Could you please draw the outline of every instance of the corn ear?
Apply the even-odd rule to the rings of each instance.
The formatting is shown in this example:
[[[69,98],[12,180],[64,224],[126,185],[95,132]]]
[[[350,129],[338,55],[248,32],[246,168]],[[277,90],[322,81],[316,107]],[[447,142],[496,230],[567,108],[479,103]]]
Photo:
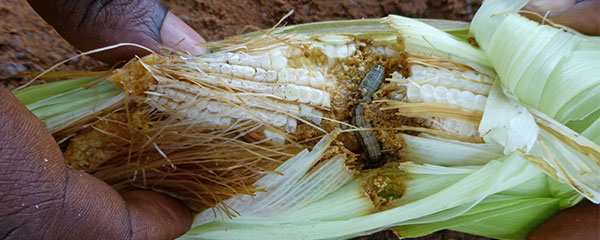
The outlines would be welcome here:
[[[306,238],[345,238],[393,227],[400,234],[416,236],[443,228],[450,228],[497,238],[523,238],[532,228],[560,209],[571,206],[582,198],[574,189],[594,202],[598,200],[598,148],[586,136],[595,137],[594,114],[582,114],[591,108],[575,106],[555,113],[567,122],[586,120],[580,126],[587,135],[574,137],[570,130],[534,109],[547,95],[542,91],[525,97],[532,72],[522,71],[523,76],[516,76],[509,67],[496,65],[510,61],[512,56],[502,56],[494,46],[502,46],[500,40],[484,26],[486,20],[471,26],[471,34],[447,25],[453,35],[419,21],[397,16],[377,19],[319,23],[271,29],[209,44],[214,53],[198,56],[181,53],[167,55],[153,54],[131,62],[105,78],[126,94],[125,101],[109,114],[88,113],[101,121],[126,127],[112,129],[93,122],[87,122],[68,134],[76,134],[64,155],[74,156],[91,148],[72,146],[101,138],[100,147],[91,146],[92,152],[107,153],[87,170],[121,190],[142,187],[169,193],[181,199],[198,212],[191,230],[181,239],[253,238],[257,239]],[[370,170],[361,169],[369,157],[361,147],[356,135],[381,144],[371,144],[388,163],[382,167]],[[361,88],[364,76],[377,65],[385,67],[386,79],[377,90]],[[479,222],[493,222],[517,216],[516,228],[488,232]],[[567,106],[590,100],[572,90],[574,100],[562,101]],[[489,5],[488,1],[480,14],[492,13],[504,7],[499,3]],[[472,34],[482,41],[481,48],[474,47],[465,39]],[[505,23],[490,21],[489,29],[506,29]],[[528,210],[539,212],[542,218],[524,214],[518,203]],[[572,48],[579,51],[590,43],[587,39]],[[562,77],[567,74],[544,72],[543,77]],[[369,124],[351,125],[358,118]],[[568,118],[567,113],[577,113],[577,119]],[[519,22],[513,15],[505,20]],[[370,131],[366,134],[351,134],[359,131]]]

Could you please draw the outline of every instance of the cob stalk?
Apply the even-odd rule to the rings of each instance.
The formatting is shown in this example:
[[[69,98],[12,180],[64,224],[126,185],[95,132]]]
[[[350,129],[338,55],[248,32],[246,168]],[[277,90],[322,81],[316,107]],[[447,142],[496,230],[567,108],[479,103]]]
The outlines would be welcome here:
[[[318,23],[274,29],[211,43],[212,53],[195,57],[184,54],[160,55],[154,54],[131,62],[104,78],[109,81],[89,87],[90,79],[71,80],[68,90],[57,91],[58,85],[47,85],[18,92],[17,96],[42,119],[73,117],[62,125],[48,125],[57,138],[70,138],[65,155],[68,165],[91,172],[119,190],[141,187],[168,193],[181,199],[197,212],[192,229],[182,239],[252,238],[261,239],[302,238],[348,238],[392,227],[400,236],[412,237],[447,228],[498,238],[521,239],[533,228],[559,210],[576,204],[583,196],[598,202],[598,152],[592,114],[581,114],[591,109],[573,105],[589,99],[573,93],[573,100],[564,100],[571,111],[582,115],[571,126],[587,134],[573,137],[572,131],[535,109],[538,105],[525,105],[510,99],[512,88],[500,89],[511,81],[527,82],[529,74],[514,80],[510,69],[496,66],[507,60],[493,54],[495,37],[488,29],[503,29],[501,23],[486,24],[485,14],[512,10],[499,2],[487,1],[470,30],[483,43],[481,49],[469,45],[464,30],[457,29],[455,23],[443,25],[448,33],[419,21],[396,16],[379,19]],[[375,169],[362,169],[368,157],[356,136],[374,136],[384,161]],[[364,76],[377,65],[385,67],[386,79],[372,96],[360,86]],[[486,227],[505,219],[513,219],[514,225],[496,229]],[[552,73],[554,85],[562,84],[564,73]],[[58,106],[72,98],[82,99],[66,108]],[[357,116],[368,123],[358,127],[351,124]],[[48,96],[32,98],[34,90],[45,92]],[[364,109],[359,116],[352,114],[357,105]],[[593,45],[581,39],[580,50]],[[108,94],[91,95],[91,89]],[[88,107],[102,105],[104,111]],[[366,92],[372,100],[363,101]]]

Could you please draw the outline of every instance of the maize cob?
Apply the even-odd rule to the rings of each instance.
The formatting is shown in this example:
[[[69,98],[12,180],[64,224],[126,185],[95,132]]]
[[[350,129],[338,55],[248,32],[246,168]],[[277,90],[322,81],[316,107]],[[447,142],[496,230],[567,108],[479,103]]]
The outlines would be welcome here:
[[[213,47],[220,50],[203,56],[173,55],[151,55],[130,63],[106,78],[128,93],[127,102],[106,116],[101,116],[101,121],[117,122],[121,127],[96,123],[73,139],[66,150],[67,161],[76,162],[86,159],[86,141],[104,134],[111,137],[90,148],[105,155],[98,163],[70,164],[74,166],[91,166],[87,170],[121,190],[139,186],[172,193],[198,212],[193,228],[184,238],[219,238],[225,234],[230,237],[275,238],[290,236],[305,238],[332,238],[347,237],[395,225],[415,225],[442,222],[465,213],[479,203],[492,204],[500,198],[514,204],[515,199],[551,198],[561,200],[561,207],[572,205],[580,199],[573,190],[546,177],[533,163],[554,156],[544,143],[564,156],[598,156],[594,146],[583,139],[562,142],[555,139],[568,135],[564,128],[543,125],[552,122],[530,109],[537,117],[530,121],[508,121],[525,127],[542,125],[541,139],[524,151],[520,141],[502,143],[517,134],[502,138],[489,122],[489,103],[503,107],[507,106],[497,88],[496,74],[483,51],[438,30],[413,20],[392,16],[385,19],[325,24],[311,33],[306,26],[294,26],[214,43]],[[381,85],[361,82],[369,70],[378,65],[386,68],[385,79]],[[366,161],[381,159],[389,164],[380,169],[362,171]],[[527,108],[516,104],[507,112],[507,116],[529,117]],[[570,184],[593,200],[595,192],[589,194],[577,187],[594,182],[593,176]],[[519,189],[518,185],[545,182],[535,194]],[[460,195],[447,204],[440,202],[457,191]],[[548,173],[556,179],[564,179],[564,173]],[[346,232],[334,227],[343,226],[352,230]],[[529,227],[534,219],[524,217]],[[580,149],[592,149],[591,153],[581,153]],[[417,166],[405,160],[423,163]],[[115,138],[124,140],[120,147]],[[311,215],[298,214],[307,210]]]
[[[489,92],[491,85],[491,80],[487,77],[471,70],[466,70],[460,71],[454,70],[440,69],[433,67],[427,67],[417,64],[413,64],[410,68],[410,77],[404,79],[399,73],[393,76],[392,81],[401,82],[398,87],[406,91],[397,91],[390,95],[390,99],[397,100],[408,103],[436,103],[439,105],[450,105],[458,108],[468,114],[474,112],[483,112],[485,107],[486,97]],[[434,116],[426,116],[426,113],[420,117],[429,117],[427,124],[436,129],[452,132],[465,137],[479,137],[477,130],[478,125],[471,122],[448,118],[441,118]],[[429,114],[436,114],[432,110]],[[404,114],[410,116],[410,112]]]
[[[163,184],[153,183],[155,189],[173,188],[169,172],[186,172],[179,174],[190,175],[188,163],[205,162],[200,153],[224,148],[228,143],[246,143],[229,150],[237,163],[223,168],[210,165],[211,175],[223,182],[222,176],[240,173],[240,167],[247,167],[249,176],[226,181],[230,189],[217,188],[221,195],[201,197],[202,201],[188,201],[192,208],[199,210],[214,206],[227,215],[235,214],[220,202],[237,194],[250,194],[258,189],[249,187],[258,176],[274,170],[274,164],[306,147],[310,148],[321,135],[340,128],[358,132],[357,136],[345,131],[339,134],[338,141],[343,146],[332,150],[331,157],[342,153],[351,171],[361,168],[362,164],[354,161],[355,155],[367,152],[372,156],[383,156],[382,161],[396,162],[402,158],[401,131],[412,131],[477,142],[482,142],[474,130],[485,99],[484,95],[489,88],[488,72],[481,73],[474,69],[489,69],[488,65],[479,65],[463,59],[463,63],[447,60],[418,51],[404,52],[402,41],[392,30],[377,38],[338,34],[325,35],[293,34],[274,39],[268,34],[223,47],[227,50],[200,56],[167,56],[151,55],[130,63],[106,78],[129,94],[129,103],[116,112],[114,117],[102,117],[103,121],[119,121],[121,125],[135,125],[126,132],[120,131],[115,135],[131,141],[122,141],[121,146],[110,138],[98,147],[86,148],[90,138],[97,138],[98,132],[110,134],[118,130],[109,124],[96,124],[96,133],[81,134],[72,140],[65,154],[69,165],[96,172],[96,175],[120,189],[128,189],[126,182],[146,186],[157,179],[170,179]],[[472,118],[449,116],[406,114],[400,107],[419,103],[457,105],[453,111],[462,110]],[[378,64],[386,67],[387,73],[380,89],[362,86],[360,81],[372,67]],[[372,122],[353,127],[352,113],[354,106],[362,107],[361,122]],[[429,99],[427,89],[437,86],[439,94],[451,95],[447,98]],[[383,148],[361,149],[372,144],[365,144],[381,142]],[[104,153],[95,158],[85,155],[91,150]],[[200,181],[200,187],[217,189],[213,184]],[[118,114],[132,112],[140,117],[123,117]],[[167,167],[157,172],[146,171],[160,166]],[[264,152],[263,143],[275,149]],[[113,168],[123,169],[118,175],[112,172]],[[476,51],[467,44],[463,44],[465,49]],[[361,136],[371,131],[366,141]],[[399,78],[401,72],[410,78]],[[473,100],[480,101],[475,105],[468,101]],[[119,163],[134,163],[118,167]],[[366,95],[367,101],[359,105]]]

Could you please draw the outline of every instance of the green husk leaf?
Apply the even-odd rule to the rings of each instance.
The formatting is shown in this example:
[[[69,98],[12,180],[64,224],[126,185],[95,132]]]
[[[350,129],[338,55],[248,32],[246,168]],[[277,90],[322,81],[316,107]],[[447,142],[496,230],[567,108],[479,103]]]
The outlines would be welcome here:
[[[579,129],[586,129],[597,120],[586,117],[600,109],[600,85],[600,59],[596,56],[600,55],[600,38],[585,36],[574,32],[556,28],[549,25],[543,25],[525,18],[515,13],[528,1],[512,1],[490,0],[484,3],[481,9],[476,15],[471,26],[471,30],[488,56],[509,96],[513,96],[526,106],[532,107],[554,118],[564,125],[568,122],[586,119],[587,126],[579,126]],[[588,131],[585,136],[594,140],[598,138],[596,131]]]
[[[479,204],[464,214],[450,220],[426,224],[410,225],[392,228],[400,236],[409,238],[422,236],[444,229],[448,229],[500,239],[524,239],[530,231],[559,210],[558,205],[558,199],[552,198],[534,198],[530,199],[520,199],[491,202],[484,201]]]
[[[22,103],[26,105],[42,100],[44,100],[58,94],[70,91],[74,89],[82,87],[90,84],[99,79],[101,77],[86,77],[80,78],[67,80],[63,80],[39,85],[30,87],[17,91],[14,93],[17,98]]]
[[[420,22],[416,20],[399,16],[391,15],[385,19],[390,25],[394,29],[403,37],[406,51],[412,54],[418,54],[426,56],[432,56],[444,59],[450,59],[467,65],[481,72],[492,74],[492,67],[486,55],[479,49],[475,48],[463,39],[450,35],[430,25]]]
[[[385,176],[400,176],[399,181],[406,181],[406,191],[403,196],[393,201],[382,211],[375,211],[370,214],[341,220],[337,219],[319,218],[312,217],[314,212],[308,211],[314,204],[322,206],[321,201],[327,199],[328,204],[332,204],[327,212],[335,217],[341,214],[335,211],[342,211],[348,215],[357,216],[366,211],[365,207],[370,200],[364,197],[361,202],[350,199],[356,207],[345,205],[349,207],[342,209],[335,205],[347,203],[346,199],[331,200],[331,196],[347,196],[342,191],[361,191],[354,184],[352,188],[343,187],[320,200],[309,204],[304,207],[287,211],[281,215],[274,216],[277,221],[267,216],[262,217],[250,215],[241,216],[233,219],[221,219],[200,225],[196,225],[185,235],[180,239],[228,239],[243,238],[247,239],[316,238],[345,238],[364,234],[397,225],[402,225],[416,221],[432,221],[447,220],[460,215],[486,197],[515,187],[524,184],[534,178],[543,176],[542,172],[528,162],[519,154],[512,154],[500,159],[491,161],[483,166],[459,167],[444,167],[432,165],[401,164],[401,171],[382,170]],[[297,215],[309,216],[311,218],[298,221]],[[316,214],[315,216],[325,216],[329,214]],[[362,194],[353,192],[354,197]]]
[[[492,144],[478,144],[430,137],[414,136],[403,134],[403,138],[405,142],[405,146],[403,150],[400,154],[404,159],[409,159],[414,162],[419,163],[424,163],[435,164],[443,166],[452,166],[475,165],[485,164],[489,161],[502,157],[502,147]]]
[[[536,227],[561,209],[571,206],[578,202],[581,197],[573,190],[545,175],[539,176],[511,189],[493,195],[485,199],[478,204],[459,216],[448,220],[423,224],[409,224],[392,228],[397,234],[403,237],[419,237],[443,229],[448,229],[500,239],[523,239]]]
[[[102,77],[88,77],[61,81],[35,86],[18,91],[14,93],[17,98],[25,104],[27,108],[35,114],[38,118],[44,122],[51,133],[57,132],[65,128],[82,119],[95,115],[121,101],[125,98],[125,94],[111,82],[105,81],[93,84]]]
[[[539,129],[532,115],[528,112],[526,108],[514,100],[510,99],[504,95],[497,80],[490,91],[482,119],[479,126],[479,132],[487,143],[496,143],[504,146],[504,155],[516,151],[521,151],[525,153],[529,152],[537,139]]]
[[[497,142],[505,147],[505,154],[512,151],[519,151],[529,154],[527,158],[557,180],[566,183],[595,203],[600,203],[600,147],[592,141],[598,139],[596,127],[592,126],[600,116],[594,114],[600,107],[597,100],[600,86],[600,73],[596,65],[600,64],[597,57],[600,52],[600,40],[547,25],[542,25],[520,16],[516,12],[528,1],[511,1],[490,0],[485,2],[471,25],[471,30],[494,66],[504,91],[495,86],[490,94],[479,130],[486,142]],[[572,126],[586,133],[583,137],[560,123],[568,123]],[[525,117],[511,117],[511,110]],[[556,117],[559,122],[551,118]]]

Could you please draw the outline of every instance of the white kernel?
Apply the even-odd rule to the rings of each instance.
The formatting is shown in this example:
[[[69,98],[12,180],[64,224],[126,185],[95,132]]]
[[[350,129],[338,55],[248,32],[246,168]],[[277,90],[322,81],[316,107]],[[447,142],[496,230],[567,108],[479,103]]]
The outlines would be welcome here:
[[[436,101],[439,102],[447,102],[449,93],[447,88],[439,86],[436,86],[434,92],[434,96]]]
[[[324,91],[324,95],[322,100],[321,101],[321,106],[326,107],[330,107],[331,105],[331,95],[329,93],[325,92]]]
[[[323,114],[321,111],[314,109],[313,108],[311,119],[311,121],[315,123],[316,124],[320,125]]]
[[[462,106],[466,108],[473,109],[475,106],[475,100],[474,102],[475,97],[474,94],[468,91],[463,91],[459,94],[458,99],[458,103]]]
[[[296,84],[303,85],[309,85],[310,83],[309,77],[308,74],[308,70],[304,69],[296,69],[296,72],[297,80]]]
[[[247,55],[248,54],[243,53],[239,52],[241,53],[237,53],[239,60],[236,64],[248,66],[254,66],[257,59],[255,57]]]
[[[260,81],[262,82],[266,80],[265,77],[266,79],[266,72],[265,70],[261,68],[257,68],[256,71],[256,73],[254,78],[256,81]]]
[[[439,82],[443,83],[445,82],[449,82],[453,80],[454,78],[453,74],[451,72],[444,70],[440,70],[438,73]]]
[[[396,71],[392,73],[392,79],[402,79],[404,78],[402,74]]]
[[[433,102],[435,101],[434,94],[434,87],[431,85],[423,85],[422,87],[423,101],[428,103]]]
[[[325,86],[326,82],[325,76],[320,72],[315,72],[314,78],[312,79],[311,80],[311,85],[318,88],[321,88]]]
[[[222,117],[219,119],[219,123],[216,125],[224,126],[231,125],[232,119],[233,118],[226,117]]]
[[[410,69],[411,69],[411,74],[420,73],[425,72],[425,67],[421,65],[415,64],[413,64]]]
[[[270,82],[275,82],[277,79],[277,72],[273,70],[268,70],[266,73],[265,81]]]
[[[322,103],[323,97],[323,92],[316,90],[311,90],[310,93],[310,98],[309,100],[311,104],[315,105],[319,105]]]
[[[279,114],[274,114],[274,117],[273,115],[269,121],[269,118],[266,118],[262,119],[273,124],[273,126],[280,127],[284,126],[287,122],[287,118],[283,115]]]
[[[449,88],[449,92],[448,103],[450,104],[459,105],[459,94],[462,92],[456,89],[452,88],[450,90]]]
[[[253,78],[255,74],[255,69],[251,67],[248,66],[234,65],[232,67],[232,75],[238,77],[246,79],[253,79]]]
[[[297,123],[296,119],[291,118],[289,119],[288,119],[286,127],[285,125],[285,130],[288,132],[294,132],[296,131]]]
[[[221,64],[220,68],[221,66],[220,73],[222,74],[231,75],[232,73],[232,66],[228,64]]]
[[[482,84],[480,84],[477,90],[478,93],[483,94],[488,94],[490,92],[491,86],[486,85]]]
[[[399,55],[397,51],[394,49],[388,46],[386,46],[385,49],[385,55],[389,57],[394,57]]]
[[[236,64],[240,64],[240,55],[238,54],[233,54],[228,60],[227,59],[228,63],[233,65]]]
[[[489,77],[488,79],[488,77],[484,75],[480,75],[480,80],[484,82],[492,82],[492,79],[491,81]]]
[[[281,145],[285,143],[285,138],[282,136],[276,133],[272,132],[268,130],[264,130],[265,137],[270,141],[276,144],[277,144]]]
[[[421,81],[426,80],[425,72],[423,71],[411,71],[411,76],[407,79],[410,79],[416,81]],[[416,66],[418,66],[417,64]]]
[[[302,86],[297,86],[297,88],[299,91],[297,94],[298,101],[302,103],[309,103],[311,100],[312,92],[318,90],[314,90],[308,87]]]
[[[446,130],[454,131],[455,128],[456,130],[457,122],[457,121],[450,119],[446,119],[443,121],[443,125],[445,129],[446,127]]]
[[[466,90],[473,92],[477,92],[479,88],[480,84],[475,83],[471,82],[463,81],[465,83],[463,88]]]
[[[472,127],[470,124],[463,122],[457,122],[456,127],[457,127],[456,130],[457,133],[462,136],[471,136],[472,134]]]
[[[335,53],[336,51],[334,46],[332,45],[325,45],[323,51],[324,49],[324,53],[330,58],[334,58],[335,57]]]
[[[289,85],[284,87],[284,96],[286,100],[288,100],[293,101],[298,100],[298,90],[295,86],[291,85]]]
[[[482,75],[480,74],[475,74],[475,77],[472,79],[478,82],[481,82],[482,80]]]
[[[485,108],[487,98],[484,96],[480,95],[476,95],[475,98],[476,105],[476,109],[479,110],[483,111]]]
[[[219,73],[220,71],[220,65],[222,64],[218,63],[208,63],[208,67],[211,72]]]
[[[206,107],[207,111],[213,113],[217,113],[221,109],[221,105],[220,104],[216,104],[212,103],[214,104],[208,104]]]
[[[291,47],[286,50],[288,51],[285,51],[285,56],[289,58],[292,58],[301,55],[303,51],[302,49],[294,47]]]
[[[313,108],[310,106],[305,104],[301,104],[300,107],[300,113],[299,117],[306,119],[309,119],[310,117],[311,112],[312,114]]]
[[[426,67],[424,73],[425,79],[423,80],[430,81],[438,76],[437,75],[438,71],[435,68],[431,67]]]
[[[403,101],[406,95],[404,91],[398,90],[397,90],[390,93],[390,99],[397,101]]]
[[[259,65],[261,68],[268,69],[271,67],[271,61],[268,54],[263,54],[259,56]]]
[[[409,102],[422,102],[422,98],[421,87],[413,83],[409,83],[408,87],[407,88],[407,97]]]
[[[275,70],[279,70],[282,69],[287,66],[287,60],[280,49],[276,49],[269,52],[269,55],[271,63],[271,68]]]
[[[320,88],[321,86],[322,85],[318,85],[322,83],[321,81],[318,81],[316,77],[308,77],[308,82],[311,84],[309,85],[313,87]]]
[[[340,58],[347,57],[348,55],[348,48],[345,44],[343,45],[337,45],[336,48],[336,57]]]
[[[463,78],[472,80],[476,79],[476,73],[475,73],[471,71],[465,71],[461,73]]]
[[[452,87],[458,88],[465,89],[465,81],[463,79],[457,78],[453,78],[453,80],[451,84]]]
[[[351,43],[347,45],[348,49],[348,51],[349,55],[353,55],[356,50],[356,46],[355,43]]]
[[[283,69],[281,69],[278,74],[278,82],[281,83],[293,83],[297,81],[296,79],[296,75],[293,69],[285,68]]]

